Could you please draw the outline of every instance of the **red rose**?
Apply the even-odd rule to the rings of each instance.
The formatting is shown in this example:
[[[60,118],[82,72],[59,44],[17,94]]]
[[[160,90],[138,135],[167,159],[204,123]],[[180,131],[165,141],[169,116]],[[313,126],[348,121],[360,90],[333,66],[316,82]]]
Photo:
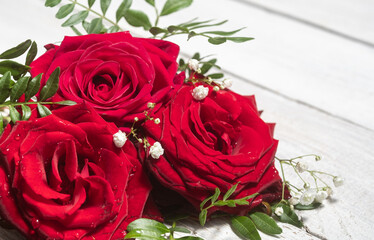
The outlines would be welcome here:
[[[168,104],[155,113],[155,117],[161,118],[161,123],[157,125],[150,121],[146,121],[145,128],[150,137],[151,146],[155,141],[160,142],[165,152],[156,160],[150,153],[146,160],[146,164],[155,177],[165,186],[181,194],[198,209],[201,202],[212,195],[217,187],[224,193],[230,189],[233,185],[239,182],[238,186],[231,198],[238,199],[256,193],[260,193],[249,206],[233,208],[225,207],[209,209],[210,213],[220,210],[235,214],[245,214],[263,201],[272,202],[280,199],[282,186],[280,177],[273,163],[278,141],[273,139],[273,124],[268,124],[262,121],[257,110],[254,96],[242,96],[230,91],[221,90],[215,93],[210,86],[208,96],[202,100],[196,100],[192,95],[194,87],[190,85],[184,85],[177,93],[174,99]]]
[[[135,38],[126,32],[107,34],[95,34],[72,37],[65,37],[60,46],[50,45],[46,46],[47,52],[31,64],[31,73],[33,77],[43,72],[42,86],[55,68],[61,67],[59,90],[53,101],[66,100],[71,100],[79,103],[86,100],[105,120],[115,123],[118,127],[129,126],[136,117],[143,119],[148,102],[159,103],[156,108],[163,102],[169,100],[168,95],[172,89],[181,84],[184,79],[175,75],[178,67],[176,61],[179,51],[179,46],[166,41],[151,39]]]
[[[113,142],[113,135],[119,130],[113,123],[109,124],[98,115],[93,108],[85,104],[81,104],[63,108],[54,111],[52,115],[36,120],[17,122],[13,128],[7,127],[0,140],[0,187],[0,216],[11,223],[30,239],[91,239],[102,240],[123,238],[127,224],[133,220],[142,216],[144,206],[150,190],[150,185],[136,157],[138,153],[131,142],[127,141],[123,148],[117,148]]]

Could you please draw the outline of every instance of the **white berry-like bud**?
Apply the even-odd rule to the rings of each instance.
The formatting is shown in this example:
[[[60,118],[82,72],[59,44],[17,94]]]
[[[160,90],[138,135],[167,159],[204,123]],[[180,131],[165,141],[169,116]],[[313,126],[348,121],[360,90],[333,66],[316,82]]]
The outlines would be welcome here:
[[[297,205],[299,202],[299,198],[293,197],[288,200],[290,205]]]
[[[316,195],[315,191],[311,189],[310,189],[308,190],[307,190],[301,195],[300,200],[300,204],[304,205],[308,205],[312,203],[313,203],[314,200]]]
[[[136,117],[134,119],[135,122],[139,121],[139,119],[140,118]]]
[[[195,59],[189,59],[188,61],[188,65],[189,69],[193,70],[194,71],[199,71],[199,61]]]
[[[232,87],[233,83],[234,82],[230,79],[225,79],[224,81],[223,79],[222,85],[224,88],[228,88]]]
[[[294,208],[294,205],[290,205],[290,208],[293,212]]]
[[[150,148],[149,152],[152,158],[157,159],[159,159],[160,156],[164,154],[164,149],[163,149],[161,144],[159,142],[155,142]]]
[[[155,103],[149,102],[148,101],[147,106],[149,109],[153,109],[155,107]]]
[[[321,191],[317,192],[317,193],[315,197],[315,201],[319,203],[321,203],[328,197],[328,193],[325,191]]]
[[[1,114],[3,118],[4,116],[4,118],[9,116],[10,115],[10,111],[8,107],[5,107],[0,110],[0,114]]]
[[[306,190],[310,188],[310,184],[309,183],[305,183],[303,187],[305,188],[303,189],[307,189]]]
[[[276,214],[274,215],[281,216],[284,212],[282,207],[277,207],[274,212]]]
[[[325,188],[326,193],[327,191],[328,197],[331,197],[333,194],[333,189],[332,191],[331,187],[326,187],[328,188]]]
[[[160,123],[160,119],[158,118],[157,117],[154,121],[155,124],[159,124]]]
[[[120,130],[118,132],[113,135],[113,141],[116,147],[121,148],[124,146],[127,140],[126,134],[124,133]]]
[[[301,173],[308,169],[308,164],[305,162],[298,162],[296,165],[296,170],[300,173]]]
[[[214,86],[213,88],[214,89],[212,90],[216,92],[220,90],[221,89],[217,86]]]
[[[199,86],[194,88],[192,94],[193,98],[197,100],[202,100],[206,98],[209,92],[209,88],[207,87],[205,87],[201,85]]]
[[[138,142],[141,143],[143,143],[143,140],[140,138],[138,138]]]
[[[339,187],[343,185],[344,181],[344,179],[340,177],[336,176],[333,178],[333,182],[335,187]]]

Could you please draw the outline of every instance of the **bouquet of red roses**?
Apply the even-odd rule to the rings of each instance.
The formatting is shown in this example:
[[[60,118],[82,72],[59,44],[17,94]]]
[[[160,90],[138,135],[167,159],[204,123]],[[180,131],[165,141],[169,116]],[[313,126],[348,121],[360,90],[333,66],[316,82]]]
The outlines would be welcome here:
[[[278,141],[273,138],[274,124],[265,123],[261,118],[253,96],[242,96],[228,89],[231,85],[231,80],[216,81],[207,72],[216,62],[209,61],[201,67],[198,55],[186,62],[180,61],[178,65],[179,45],[163,40],[132,37],[129,32],[120,31],[116,33],[91,34],[65,38],[59,46],[51,44],[46,46],[47,51],[34,61],[37,46],[29,40],[1,54],[0,59],[9,59],[17,57],[29,50],[24,65],[8,60],[0,61],[0,106],[10,113],[8,118],[1,120],[0,157],[0,214],[2,219],[25,235],[29,239],[90,239],[103,240],[127,238],[150,239],[163,239],[160,235],[174,232],[161,224],[153,238],[144,238],[139,231],[147,230],[147,224],[158,224],[144,219],[164,220],[160,210],[170,207],[172,203],[164,201],[165,197],[175,199],[172,204],[196,210],[190,210],[191,214],[199,215],[200,224],[204,225],[207,218],[220,211],[234,216],[233,222],[262,221],[273,226],[271,234],[279,234],[281,230],[272,219],[264,214],[256,214],[249,218],[245,216],[254,211],[274,212],[280,220],[302,226],[288,201],[291,194],[275,168],[274,162]],[[154,34],[162,33],[163,29],[153,27]],[[217,44],[218,38],[209,38],[210,42]],[[277,203],[273,210],[268,203]],[[133,220],[143,219],[142,225]],[[9,122],[4,129],[2,125]]]

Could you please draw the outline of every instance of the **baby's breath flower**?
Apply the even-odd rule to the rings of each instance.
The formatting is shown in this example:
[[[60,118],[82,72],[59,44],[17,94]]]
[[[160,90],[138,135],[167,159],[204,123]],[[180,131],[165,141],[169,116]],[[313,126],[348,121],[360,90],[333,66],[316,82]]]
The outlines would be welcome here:
[[[225,79],[224,81],[223,79],[222,85],[224,88],[228,88],[232,87],[233,83],[231,79]]]
[[[163,149],[161,144],[159,142],[155,142],[150,148],[149,152],[152,158],[157,159],[159,159],[160,156],[164,154],[164,149]]]
[[[308,168],[308,164],[305,162],[297,162],[296,166],[296,170],[300,173],[301,173],[307,170]]]
[[[147,106],[149,109],[153,109],[155,107],[155,103],[149,102],[148,101]]]
[[[290,205],[297,205],[299,202],[299,198],[295,197],[292,197],[288,200]]]
[[[333,182],[335,187],[339,187],[343,185],[344,181],[344,179],[340,177],[336,176],[333,178]]]
[[[124,134],[120,129],[118,132],[113,135],[113,141],[116,147],[121,148],[123,147],[127,140],[126,134]]]
[[[313,203],[314,200],[316,195],[315,191],[311,189],[306,190],[301,196],[300,199],[300,204],[304,205],[308,205],[312,203]]]
[[[216,92],[220,90],[221,89],[217,86],[214,86],[213,89],[213,91],[217,91]]]
[[[304,189],[308,190],[310,188],[310,184],[308,183],[304,183]]]
[[[157,117],[154,121],[155,124],[159,124],[160,123],[160,119],[158,118]]]
[[[274,215],[281,216],[284,212],[282,207],[277,207],[274,212],[276,214]]]
[[[315,201],[321,203],[328,197],[328,193],[325,191],[318,191],[315,197]]]
[[[199,86],[194,88],[192,94],[193,98],[197,100],[202,100],[206,98],[209,92],[209,88],[207,87],[205,87],[202,85]]]
[[[139,121],[139,119],[140,118],[136,117],[134,119],[135,122]]]
[[[199,61],[195,59],[189,59],[188,61],[188,65],[189,69],[193,70],[194,71],[199,72],[200,68],[199,67]]]
[[[326,187],[325,190],[327,193],[329,198],[330,197],[333,195],[333,191],[331,187]]]

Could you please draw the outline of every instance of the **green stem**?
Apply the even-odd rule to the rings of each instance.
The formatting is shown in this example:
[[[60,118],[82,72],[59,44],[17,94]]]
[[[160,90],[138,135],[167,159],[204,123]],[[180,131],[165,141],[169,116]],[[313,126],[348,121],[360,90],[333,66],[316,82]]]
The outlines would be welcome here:
[[[87,10],[88,11],[93,12],[91,13],[95,14],[101,18],[101,19],[105,20],[110,23],[114,26],[117,26],[118,27],[120,31],[124,31],[118,24],[113,21],[109,19],[103,15],[82,4],[78,2],[76,1],[78,0],[67,0]]]
[[[153,26],[157,27],[159,20],[160,17],[157,7],[154,7],[156,15],[155,25]]]
[[[7,103],[0,104],[0,107],[10,106],[14,106],[29,105],[39,104],[46,105],[59,104],[55,102],[22,102],[10,103],[11,102]]]
[[[310,172],[321,174],[326,175],[333,177],[335,177],[335,175],[327,173],[320,171],[307,171]]]
[[[286,181],[283,167],[283,162],[280,162],[281,169],[282,175],[282,180],[283,178],[282,185],[282,200],[280,201],[286,200],[284,199],[285,191],[285,184],[286,186],[285,181]]]

